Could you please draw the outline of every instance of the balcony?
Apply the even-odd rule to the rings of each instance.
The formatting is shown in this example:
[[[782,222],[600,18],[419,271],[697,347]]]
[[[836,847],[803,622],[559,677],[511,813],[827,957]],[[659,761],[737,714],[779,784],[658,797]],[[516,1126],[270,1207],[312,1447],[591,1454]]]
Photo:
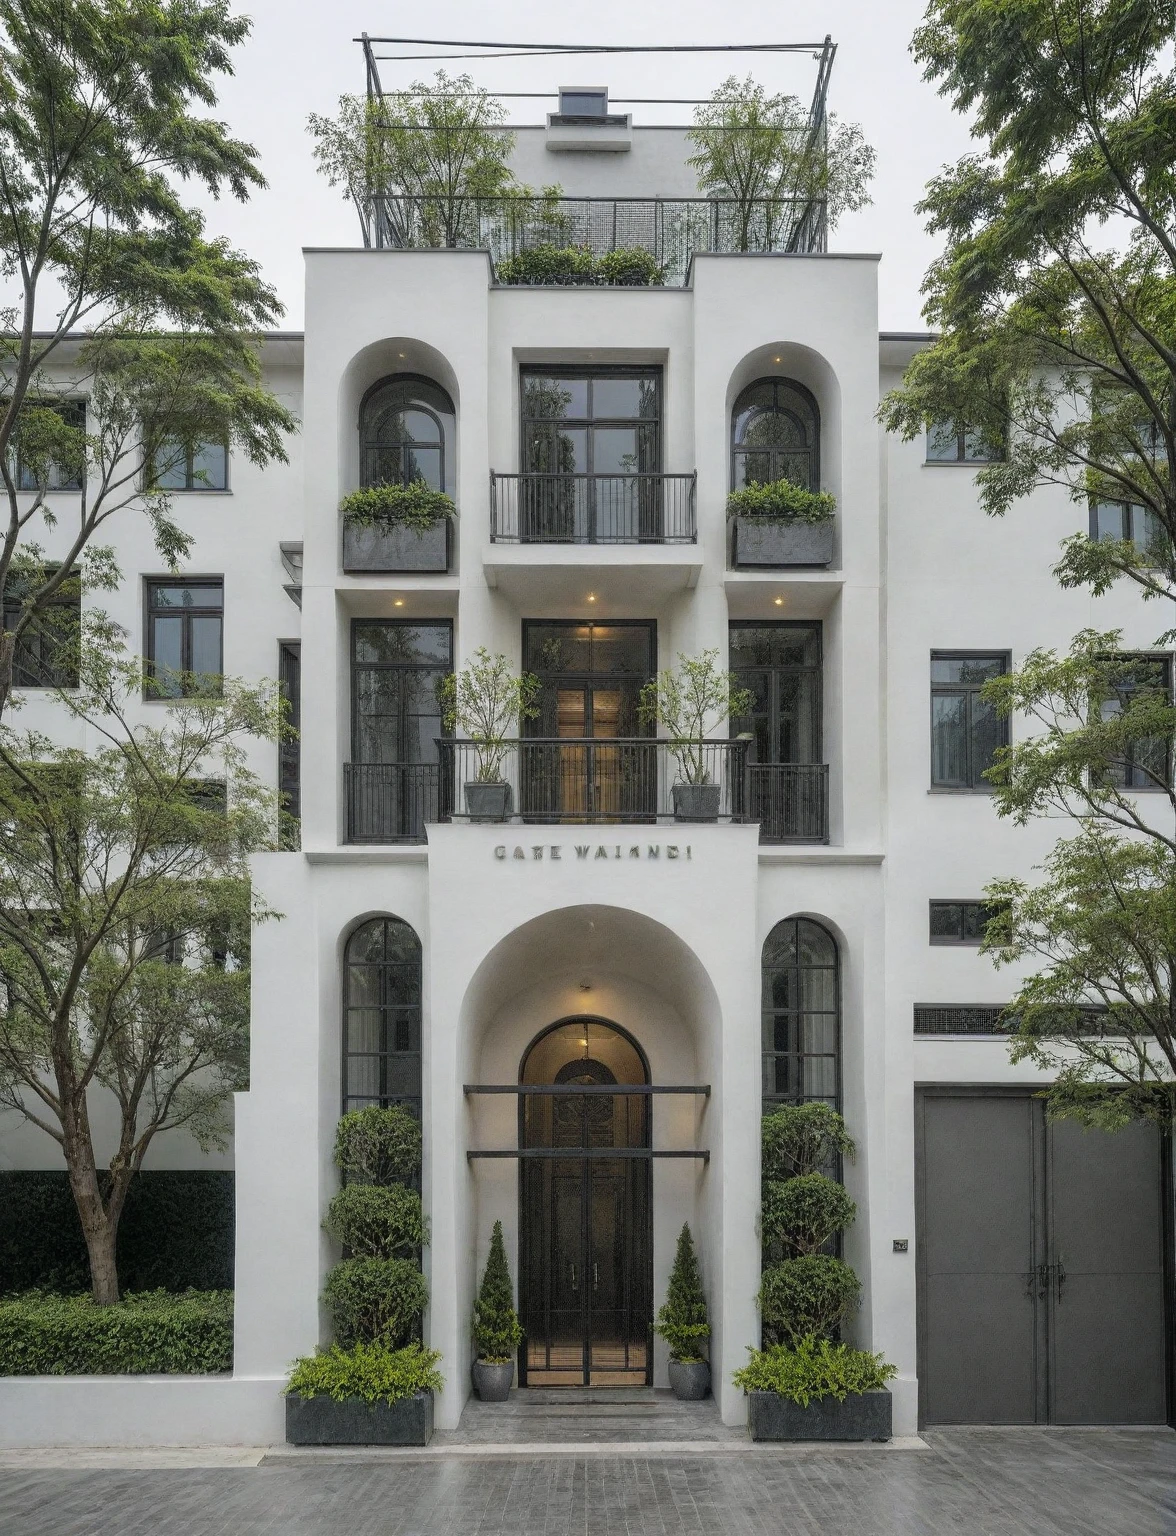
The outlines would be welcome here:
[[[648,824],[676,822],[674,790],[683,777],[678,756],[665,739],[577,738],[530,738],[505,742],[501,774],[510,791],[510,820],[523,823]],[[470,821],[464,785],[477,782],[478,756],[473,743],[462,740],[439,741],[440,764],[345,764],[348,843],[423,843],[427,822]],[[746,740],[703,742],[699,761],[715,802],[699,820],[760,824],[762,843],[823,843],[828,841],[828,765],[748,765]]]
[[[502,474],[491,472],[491,542],[498,543],[604,545],[669,544],[695,545],[697,537],[695,503],[696,475],[638,472],[621,474],[555,473]]]

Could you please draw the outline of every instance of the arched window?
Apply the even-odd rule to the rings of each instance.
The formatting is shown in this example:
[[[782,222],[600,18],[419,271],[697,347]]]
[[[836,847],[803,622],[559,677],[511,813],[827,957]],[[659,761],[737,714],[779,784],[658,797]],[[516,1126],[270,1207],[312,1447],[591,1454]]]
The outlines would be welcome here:
[[[837,1109],[840,1103],[840,1000],[838,950],[834,938],[824,927],[809,918],[793,917],[777,923],[765,942],[762,958],[762,1032],[764,1109],[769,1110],[780,1104],[820,1100]]]
[[[733,485],[735,489],[786,479],[812,492],[819,490],[819,411],[814,397],[802,384],[783,378],[764,378],[750,385],[737,397],[732,418]]]
[[[448,394],[432,381],[407,373],[386,379],[368,391],[360,408],[361,480],[364,487],[384,484],[405,485],[421,480],[433,489],[451,493],[453,481],[452,461],[455,412]]]
[[[422,955],[420,941],[411,926],[394,916],[370,919],[354,931],[346,944],[344,973],[343,1112],[374,1105],[402,1104],[419,1114],[421,1103],[421,995]]]

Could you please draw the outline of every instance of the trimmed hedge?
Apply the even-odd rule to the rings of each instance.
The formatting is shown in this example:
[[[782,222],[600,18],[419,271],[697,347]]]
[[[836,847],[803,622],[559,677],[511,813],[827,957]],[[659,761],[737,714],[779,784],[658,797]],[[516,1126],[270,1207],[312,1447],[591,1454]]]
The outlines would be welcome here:
[[[392,1404],[412,1396],[418,1391],[441,1392],[444,1381],[437,1369],[442,1355],[415,1343],[395,1351],[378,1342],[370,1344],[358,1343],[350,1351],[334,1345],[313,1356],[303,1358],[295,1363],[285,1392],[309,1398],[325,1394],[337,1402],[356,1397],[367,1402],[384,1402]]]
[[[794,1351],[784,1346],[774,1346],[762,1351],[751,1350],[749,1364],[733,1373],[733,1383],[745,1391],[773,1392],[806,1408],[810,1400],[831,1397],[843,1402],[847,1396],[881,1389],[897,1375],[897,1368],[885,1362],[882,1356],[810,1336],[800,1340]]]
[[[180,1296],[158,1291],[126,1295],[118,1306],[97,1307],[89,1296],[60,1296],[37,1292],[0,1300],[0,1375],[205,1374],[231,1372],[233,1345],[233,1292],[188,1292]]]
[[[230,1290],[233,1286],[235,1226],[234,1173],[220,1170],[141,1171],[133,1181],[118,1232],[118,1267],[121,1285],[128,1291],[164,1290],[169,1292]],[[89,1290],[90,1277],[85,1245],[65,1170],[0,1171],[0,1296],[38,1289],[71,1293]]]

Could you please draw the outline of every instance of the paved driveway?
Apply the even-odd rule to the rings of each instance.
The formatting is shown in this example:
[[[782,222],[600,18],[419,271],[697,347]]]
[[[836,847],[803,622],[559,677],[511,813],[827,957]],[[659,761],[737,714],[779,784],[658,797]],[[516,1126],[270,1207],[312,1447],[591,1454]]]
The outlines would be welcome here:
[[[779,1448],[726,1445],[688,1456],[639,1448],[557,1454],[541,1451],[487,1455],[475,1449],[377,1458],[323,1454],[309,1460],[206,1467],[48,1466],[31,1457],[0,1466],[0,1530],[7,1536],[465,1536],[807,1536],[814,1532],[874,1536],[1170,1536],[1176,1531],[1176,1436],[1167,1431],[1022,1429],[930,1432],[924,1450]]]

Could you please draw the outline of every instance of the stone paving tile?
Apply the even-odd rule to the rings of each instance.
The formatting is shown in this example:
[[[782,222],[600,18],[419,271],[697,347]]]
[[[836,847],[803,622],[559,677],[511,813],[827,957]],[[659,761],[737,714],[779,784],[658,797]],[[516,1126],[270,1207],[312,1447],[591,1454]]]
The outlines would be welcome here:
[[[815,1450],[800,1457],[758,1446],[743,1456],[655,1459],[636,1454],[499,1459],[438,1456],[378,1464],[357,1462],[162,1471],[0,1469],[0,1528],[6,1536],[416,1536],[829,1536],[1171,1536],[1176,1529],[1176,1437],[1168,1431],[1026,1430],[929,1431],[927,1452],[874,1456],[846,1450]]]

